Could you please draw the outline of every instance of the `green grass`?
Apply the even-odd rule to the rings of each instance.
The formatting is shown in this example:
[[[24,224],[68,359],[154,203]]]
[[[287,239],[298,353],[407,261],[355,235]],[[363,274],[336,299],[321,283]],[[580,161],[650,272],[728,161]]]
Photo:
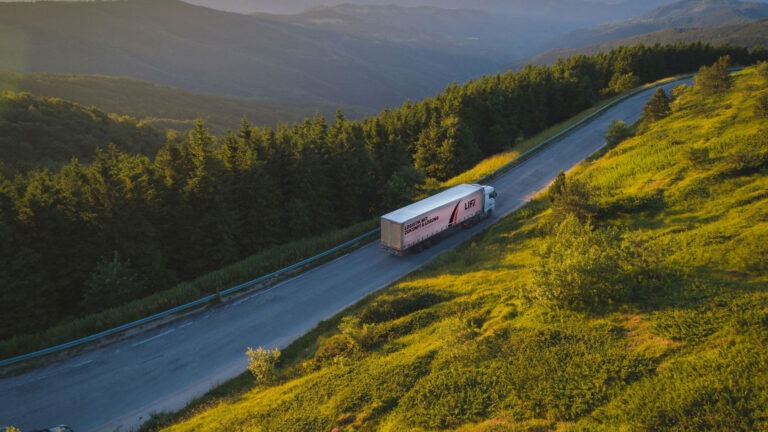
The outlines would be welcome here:
[[[587,183],[598,211],[592,223],[594,233],[618,232],[618,237],[602,247],[623,251],[610,280],[626,286],[616,301],[596,307],[572,306],[540,297],[541,279],[562,216],[543,196],[457,249],[444,254],[423,269],[339,314],[287,348],[278,384],[248,388],[246,374],[234,393],[213,393],[177,416],[170,416],[170,431],[269,430],[495,431],[504,430],[768,430],[768,259],[768,160],[761,157],[768,149],[765,121],[751,114],[753,92],[767,83],[750,68],[737,74],[732,92],[706,99],[691,88],[680,94],[670,117],[645,128],[645,132],[586,162],[567,177]],[[586,270],[578,265],[562,266],[572,278],[584,277]]]

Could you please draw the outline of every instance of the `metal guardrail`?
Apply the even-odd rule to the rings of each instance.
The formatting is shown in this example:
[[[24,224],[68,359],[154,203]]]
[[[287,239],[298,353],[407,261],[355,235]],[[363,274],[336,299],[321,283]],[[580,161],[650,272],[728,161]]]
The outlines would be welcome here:
[[[11,365],[22,361],[29,360],[75,347],[140,326],[159,319],[168,317],[177,313],[187,311],[216,300],[222,296],[229,295],[246,289],[282,275],[314,262],[350,246],[380,231],[378,228],[321,253],[271,273],[205,297],[141,319],[107,330],[62,344],[0,361],[0,367]]]
[[[223,296],[232,294],[277,277],[309,264],[352,245],[380,231],[378,228],[316,255],[274,272],[219,292],[150,316],[101,332],[62,344],[0,361],[0,368],[5,366],[55,353],[101,339],[148,323],[160,319],[165,318],[177,313],[187,311],[213,301]],[[518,165],[545,148],[578,128],[591,121],[605,111],[619,103],[644,91],[664,85],[670,82],[664,82],[639,88],[615,98],[586,117],[573,125],[546,139],[541,143],[518,156],[514,160],[490,173],[478,181],[488,180]],[[673,78],[672,82],[690,78],[693,74]]]

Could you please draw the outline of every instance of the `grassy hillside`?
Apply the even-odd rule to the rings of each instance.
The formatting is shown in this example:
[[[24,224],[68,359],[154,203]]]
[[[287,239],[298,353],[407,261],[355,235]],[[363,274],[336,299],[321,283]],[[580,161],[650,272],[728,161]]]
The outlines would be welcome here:
[[[768,79],[764,66],[762,76],[753,68],[738,73],[728,94],[705,97],[692,88],[679,89],[669,117],[643,128],[643,132],[570,173],[552,206],[546,196],[532,203],[456,251],[445,254],[427,268],[375,295],[326,323],[284,351],[275,381],[257,384],[247,374],[188,410],[171,431],[266,430],[453,430],[462,431],[525,430],[765,430],[768,426],[768,352],[768,192],[768,131],[763,111],[755,102],[768,100],[765,89]],[[592,213],[591,221],[575,217]]]
[[[171,128],[181,131],[191,130],[196,119],[201,117],[214,133],[223,134],[228,129],[236,129],[244,116],[251,124],[275,126],[280,123],[296,123],[320,113],[330,118],[339,106],[280,103],[261,100],[227,97],[195,92],[122,77],[113,77],[101,75],[84,75],[37,73],[23,73],[0,71],[0,91],[26,92],[38,96],[58,98],[123,116],[131,116],[160,130]],[[348,118],[359,118],[374,112],[346,105],[343,110]]]

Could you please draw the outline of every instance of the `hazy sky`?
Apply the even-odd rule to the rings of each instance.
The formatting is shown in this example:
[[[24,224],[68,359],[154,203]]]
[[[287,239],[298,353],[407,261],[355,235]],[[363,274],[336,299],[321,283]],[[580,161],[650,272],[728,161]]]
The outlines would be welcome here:
[[[516,3],[522,6],[539,3],[556,3],[562,1],[569,3],[588,2],[592,3],[596,2],[608,4],[625,3],[630,0],[540,0],[536,1],[532,0],[181,0],[188,3],[223,10],[242,13],[261,12],[286,14],[297,13],[314,7],[325,6],[331,6],[346,3],[369,5],[378,5],[397,4],[403,6],[412,6],[427,5],[451,8],[475,8],[484,9],[489,7],[496,8],[512,9]],[[120,1],[118,0],[0,0],[0,2],[26,2],[49,1],[69,2],[80,1]],[[675,0],[644,0],[644,3],[654,4],[663,3],[669,3]]]

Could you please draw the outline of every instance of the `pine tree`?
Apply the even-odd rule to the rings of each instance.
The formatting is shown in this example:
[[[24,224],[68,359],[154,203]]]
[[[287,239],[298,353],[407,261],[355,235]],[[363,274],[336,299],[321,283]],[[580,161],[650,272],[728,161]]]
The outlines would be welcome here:
[[[548,189],[548,193],[551,201],[554,202],[562,198],[566,191],[566,177],[565,173],[561,169],[558,173],[552,183]]]
[[[631,72],[623,73],[617,71],[612,77],[608,85],[608,88],[603,93],[604,95],[615,94],[620,94],[631,90],[640,85],[640,78]]]
[[[427,130],[419,138],[416,155],[414,157],[415,167],[430,177],[442,181],[447,179],[471,167],[479,158],[480,153],[471,131],[457,116],[448,116],[439,123],[433,121]]]
[[[370,216],[370,209],[374,204],[373,200],[375,189],[374,175],[375,171],[374,165],[364,143],[362,127],[358,124],[347,121],[338,112],[336,120],[329,130],[327,137],[327,150],[329,154],[329,177],[335,193],[345,197],[346,205],[336,207],[336,215],[337,223],[341,226],[348,226]]]
[[[649,99],[643,109],[643,119],[647,122],[652,123],[660,120],[668,116],[671,112],[670,105],[670,99],[663,88],[659,87],[656,91]]]
[[[730,56],[726,55],[721,57],[711,66],[703,66],[699,69],[699,73],[694,77],[694,87],[705,95],[710,96],[722,93],[728,90],[731,85],[728,69],[731,61]]]
[[[103,258],[96,266],[86,282],[87,289],[83,302],[84,308],[89,311],[98,311],[104,308],[123,304],[140,297],[144,292],[146,284],[132,268],[129,261],[123,260],[118,252],[114,250],[112,259]]]

